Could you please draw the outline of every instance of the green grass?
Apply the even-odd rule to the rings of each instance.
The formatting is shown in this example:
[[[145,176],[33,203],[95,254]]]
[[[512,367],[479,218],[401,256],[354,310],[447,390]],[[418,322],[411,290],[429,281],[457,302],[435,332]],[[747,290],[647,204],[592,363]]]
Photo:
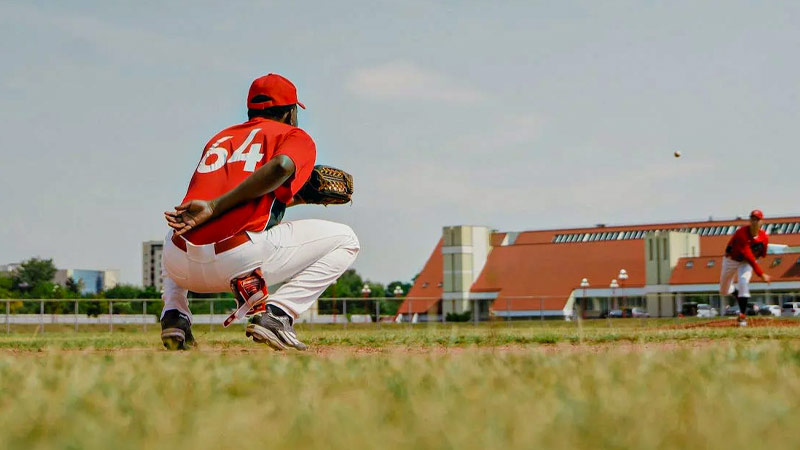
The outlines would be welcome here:
[[[669,326],[697,322],[697,319],[653,319],[643,320],[617,319],[584,321],[580,329],[576,322],[548,321],[483,323],[478,325],[466,324],[384,324],[379,328],[374,325],[351,325],[345,328],[340,325],[298,325],[298,335],[312,347],[365,347],[380,348],[396,346],[420,347],[441,346],[488,346],[550,344],[606,344],[618,342],[641,343],[675,342],[701,340],[800,340],[800,327],[702,328],[674,329]],[[111,350],[125,348],[157,349],[160,345],[157,325],[150,325],[146,333],[141,330],[141,326],[119,326],[109,333],[107,326],[83,327],[76,334],[70,326],[47,326],[44,333],[36,326],[16,326],[9,335],[0,335],[0,349],[40,350],[51,349],[90,349]],[[215,325],[211,331],[207,325],[195,326],[195,334],[202,348],[222,349],[249,345],[240,325],[225,329]]]
[[[202,346],[196,351],[170,353],[160,349],[157,329],[142,333],[135,329],[85,332],[16,330],[12,335],[0,337],[0,448],[256,448],[419,448],[423,449],[554,448],[794,448],[800,415],[800,337],[794,328],[710,329],[673,330],[660,328],[671,322],[597,321],[585,323],[581,346],[575,324],[559,322],[445,326],[384,326],[379,330],[363,327],[316,327],[303,329],[300,336],[312,344],[312,351],[277,353],[244,340],[241,330],[217,331],[196,330]]]

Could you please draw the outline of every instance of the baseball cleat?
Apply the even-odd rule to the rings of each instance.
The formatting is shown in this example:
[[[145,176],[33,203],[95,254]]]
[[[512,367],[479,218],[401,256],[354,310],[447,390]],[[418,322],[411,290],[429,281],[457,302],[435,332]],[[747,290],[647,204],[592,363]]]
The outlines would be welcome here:
[[[741,327],[745,327],[747,326],[747,322],[746,315],[740,313],[737,319],[738,325]]]
[[[177,310],[169,310],[164,313],[161,323],[162,330],[161,335],[162,342],[166,349],[171,350],[185,350],[189,349],[195,345],[195,341],[191,329],[191,324],[188,317]]]
[[[267,344],[272,348],[276,350],[284,350],[291,347],[300,350],[306,350],[307,346],[298,339],[292,324],[292,319],[287,315],[274,306],[268,305],[267,310],[251,317],[249,323],[246,328],[246,336],[253,338],[254,342]]]
[[[228,327],[234,320],[247,316],[254,315],[264,310],[264,303],[268,295],[268,286],[259,267],[249,274],[241,277],[235,278],[230,282],[231,289],[235,297],[237,307],[235,311],[228,316],[223,323],[223,327]]]

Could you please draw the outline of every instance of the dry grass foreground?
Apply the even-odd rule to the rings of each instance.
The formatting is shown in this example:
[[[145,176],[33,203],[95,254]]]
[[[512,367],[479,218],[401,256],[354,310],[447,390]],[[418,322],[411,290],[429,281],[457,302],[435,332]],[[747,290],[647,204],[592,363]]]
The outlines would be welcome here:
[[[152,345],[157,333],[12,335],[0,341],[0,448],[253,448],[521,448],[794,448],[800,407],[800,341],[791,327],[768,330],[663,330],[663,326],[641,327],[619,323],[611,332],[598,325],[583,330],[585,345],[570,340],[560,324],[535,326],[530,324],[501,329],[473,327],[366,330],[316,329],[305,333],[314,344],[315,352],[278,354],[245,342],[235,333],[197,333],[204,343],[199,351],[167,353]],[[45,346],[32,345],[30,341],[46,341]],[[446,337],[457,344],[439,343]]]

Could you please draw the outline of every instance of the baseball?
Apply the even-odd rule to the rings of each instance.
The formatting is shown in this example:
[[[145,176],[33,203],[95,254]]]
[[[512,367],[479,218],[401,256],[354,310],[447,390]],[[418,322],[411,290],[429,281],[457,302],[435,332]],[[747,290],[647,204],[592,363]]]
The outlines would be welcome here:
[[[675,151],[674,153],[674,157],[677,158],[679,158],[681,156],[681,152],[679,151]]]

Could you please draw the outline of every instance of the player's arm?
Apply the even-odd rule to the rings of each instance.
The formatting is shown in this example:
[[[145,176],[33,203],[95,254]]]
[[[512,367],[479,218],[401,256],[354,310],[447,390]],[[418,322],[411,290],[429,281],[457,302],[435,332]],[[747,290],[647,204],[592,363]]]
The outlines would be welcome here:
[[[742,254],[744,258],[751,266],[758,276],[760,276],[765,282],[770,283],[771,279],[769,275],[765,273],[758,263],[757,264],[756,258],[749,246],[750,245],[746,245],[742,251]]]
[[[181,235],[198,226],[221,215],[232,208],[240,204],[260,197],[275,190],[287,181],[295,173],[295,165],[291,158],[283,155],[277,155],[249,176],[233,189],[215,199],[209,201],[199,200],[192,200],[176,207],[174,211],[165,212],[165,217],[169,226],[176,230],[175,235]]]

